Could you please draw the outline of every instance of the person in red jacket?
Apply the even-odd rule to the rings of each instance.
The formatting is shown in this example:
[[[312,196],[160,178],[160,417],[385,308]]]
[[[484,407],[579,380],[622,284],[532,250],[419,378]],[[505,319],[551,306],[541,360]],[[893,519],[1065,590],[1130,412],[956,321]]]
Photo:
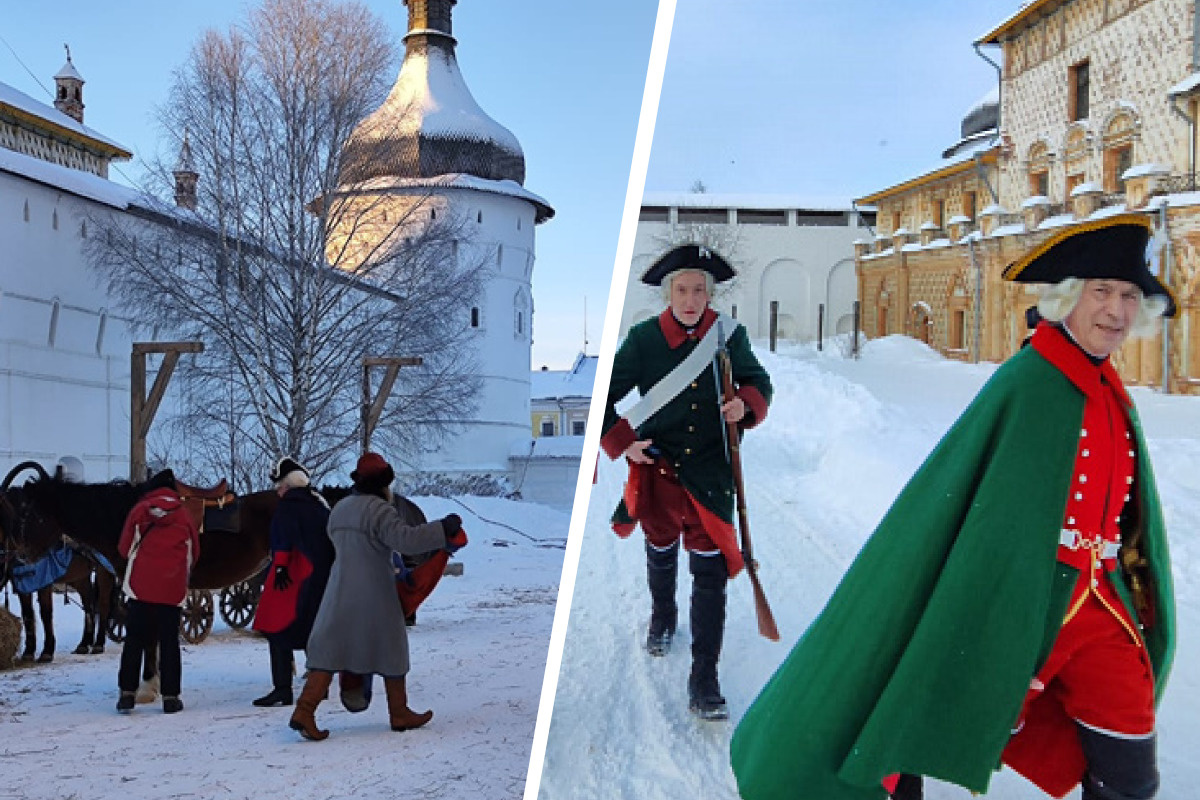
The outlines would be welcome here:
[[[160,674],[164,713],[180,712],[181,664],[179,637],[181,606],[187,594],[189,574],[199,556],[199,533],[195,522],[185,509],[178,493],[172,488],[162,488],[149,492],[132,509],[126,520],[118,546],[120,554],[127,559],[123,588],[127,598],[126,637],[122,652],[118,678],[120,693],[116,711],[126,715],[133,710],[144,651],[150,642],[157,642],[160,654]]]

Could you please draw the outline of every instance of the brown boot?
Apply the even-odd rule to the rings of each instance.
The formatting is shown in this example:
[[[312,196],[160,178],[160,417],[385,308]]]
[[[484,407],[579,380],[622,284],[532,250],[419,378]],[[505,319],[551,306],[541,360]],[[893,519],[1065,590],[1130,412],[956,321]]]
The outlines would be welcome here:
[[[319,704],[327,695],[334,673],[309,669],[304,687],[295,705],[295,709],[289,721],[289,728],[298,731],[307,740],[318,741],[326,739],[330,731],[318,729],[315,719],[315,711]]]
[[[434,715],[430,709],[422,713],[417,713],[408,708],[407,703],[406,680],[404,676],[399,678],[384,678],[391,729],[397,731],[403,731],[421,727],[430,721]]]

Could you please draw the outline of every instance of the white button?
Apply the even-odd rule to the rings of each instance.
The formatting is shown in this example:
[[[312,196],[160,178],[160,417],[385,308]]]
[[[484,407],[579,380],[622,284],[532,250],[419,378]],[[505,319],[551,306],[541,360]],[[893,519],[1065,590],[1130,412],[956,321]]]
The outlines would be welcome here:
[[[1090,451],[1088,449],[1084,449],[1081,454],[1083,457],[1087,457],[1090,455]]]
[[[1081,438],[1087,436],[1087,431],[1086,429],[1082,429],[1081,432]]]
[[[1098,579],[1093,578],[1091,583],[1093,587],[1098,587],[1099,582]]]
[[[1118,516],[1114,519],[1115,523],[1119,523],[1122,517]]]
[[[1083,498],[1083,494],[1078,492],[1074,494],[1074,498],[1077,500],[1082,500]]]
[[[1132,476],[1130,476],[1126,478],[1127,485],[1128,484],[1132,484],[1132,483],[1134,479]]]
[[[1124,498],[1125,501],[1129,501],[1130,499],[1130,495],[1128,494],[1126,494]]]
[[[1127,431],[1125,434],[1125,438],[1128,439],[1132,438],[1131,437],[1129,432]]]
[[[1074,525],[1075,523],[1075,518],[1073,517],[1068,517],[1067,522],[1068,525]]]
[[[1079,478],[1079,482],[1082,483],[1086,483],[1087,481],[1087,476],[1085,475],[1080,475]]]
[[[1135,451],[1131,450],[1127,452],[1131,458],[1135,457]]]

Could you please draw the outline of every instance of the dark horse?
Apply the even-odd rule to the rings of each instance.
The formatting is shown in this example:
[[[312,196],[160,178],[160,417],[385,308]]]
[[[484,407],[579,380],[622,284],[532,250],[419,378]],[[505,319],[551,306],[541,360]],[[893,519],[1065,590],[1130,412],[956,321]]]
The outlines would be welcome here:
[[[31,559],[39,557],[57,546],[64,536],[104,556],[123,574],[126,561],[118,553],[119,538],[126,518],[140,497],[153,489],[174,485],[174,476],[168,472],[137,485],[122,481],[99,484],[76,483],[64,480],[59,475],[51,476],[36,462],[24,462],[9,474],[15,476],[21,469],[34,469],[38,477],[6,491],[12,519],[10,537],[25,557]],[[212,515],[206,514],[206,525],[201,537],[200,555],[190,574],[189,588],[205,590],[224,588],[254,576],[266,563],[269,552],[269,530],[271,517],[278,503],[278,496],[272,490],[243,496],[233,504]],[[157,674],[156,657],[148,652],[143,675],[148,680]]]
[[[17,575],[32,559],[15,541],[18,519],[6,491],[15,471],[0,486],[0,587],[11,580],[19,600],[24,631],[24,648],[18,660],[48,663],[53,660],[56,644],[53,623],[53,586],[58,583],[76,591],[85,615],[81,640],[73,652],[77,654],[96,654],[104,652],[105,637],[116,580],[105,566],[84,551],[68,547],[65,558],[67,565],[64,572],[49,583],[32,592],[19,590]],[[44,636],[43,651],[36,657],[37,625],[34,609],[34,594],[37,598]]]

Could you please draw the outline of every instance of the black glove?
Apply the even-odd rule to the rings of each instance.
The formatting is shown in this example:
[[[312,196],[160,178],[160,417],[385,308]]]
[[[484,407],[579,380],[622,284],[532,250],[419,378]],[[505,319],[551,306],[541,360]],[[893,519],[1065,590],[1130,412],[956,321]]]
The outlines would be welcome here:
[[[287,567],[283,565],[277,565],[274,570],[274,589],[282,591],[286,590],[292,583]]]
[[[460,516],[452,513],[443,518],[442,523],[445,536],[448,540],[462,530],[462,521]]]

